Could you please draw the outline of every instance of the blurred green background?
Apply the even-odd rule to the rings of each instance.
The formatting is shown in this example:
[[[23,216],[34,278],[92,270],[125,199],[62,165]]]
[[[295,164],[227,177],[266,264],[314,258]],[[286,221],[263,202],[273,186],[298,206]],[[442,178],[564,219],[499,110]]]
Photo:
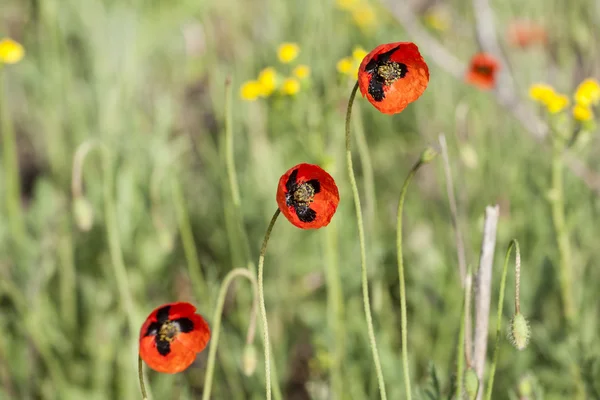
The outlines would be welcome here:
[[[3,69],[4,130],[14,127],[23,216],[8,215],[10,169],[3,134],[0,241],[0,399],[141,399],[137,377],[137,337],[143,320],[157,305],[178,300],[191,301],[211,324],[220,281],[233,267],[255,267],[264,232],[276,207],[275,194],[279,176],[298,162],[320,163],[336,179],[342,198],[330,227],[313,231],[299,230],[282,218],[277,222],[267,253],[265,267],[266,304],[278,381],[285,399],[379,399],[361,297],[359,252],[354,207],[344,160],[344,112],[353,81],[335,67],[359,45],[368,51],[381,43],[415,40],[430,67],[431,81],[424,95],[399,115],[383,116],[361,97],[355,104],[355,166],[364,209],[373,316],[389,399],[403,399],[398,286],[395,243],[396,206],[403,179],[426,145],[436,144],[442,131],[448,143],[467,263],[477,269],[485,205],[500,204],[491,312],[495,316],[502,260],[511,237],[519,239],[522,253],[521,309],[532,325],[531,344],[520,353],[502,336],[493,398],[600,398],[600,373],[598,236],[600,211],[597,171],[600,167],[600,141],[592,134],[571,150],[571,157],[588,168],[583,179],[565,169],[566,222],[571,243],[577,325],[569,331],[562,315],[557,263],[559,259],[548,200],[551,151],[547,140],[538,140],[490,93],[467,84],[448,69],[431,39],[465,64],[479,49],[473,3],[462,0],[377,3],[373,1],[181,0],[1,0],[0,37],[8,36],[25,45],[25,59]],[[411,376],[416,394],[424,398],[434,385],[430,371],[435,369],[443,397],[448,399],[455,370],[463,295],[457,265],[457,252],[441,157],[420,171],[407,197],[404,228]],[[515,80],[515,93],[534,118],[547,116],[526,97],[530,83],[545,82],[570,95],[582,78],[600,76],[600,5],[593,0],[493,1],[495,30]],[[226,300],[212,399],[264,399],[264,374],[260,330],[256,340],[258,368],[250,378],[242,373],[241,362],[251,306],[250,285],[240,281]],[[284,78],[300,63],[312,70],[296,95],[278,94],[247,102],[240,97],[240,87],[270,65]],[[207,350],[189,370],[175,376],[148,372],[149,385],[154,399],[196,399],[201,397]],[[234,207],[225,164],[225,78],[232,78],[232,132],[241,208]],[[549,42],[525,48],[516,47],[506,35],[512,22],[524,19],[546,26]],[[104,144],[89,151],[82,170],[84,215],[75,214],[71,184],[75,151],[92,139]],[[301,52],[291,64],[279,63],[276,50],[282,42],[297,42]],[[514,275],[510,271],[504,311],[513,309]],[[92,213],[91,230],[80,230],[77,224]],[[491,318],[489,360],[496,330]],[[533,394],[522,393],[522,383],[533,385]]]

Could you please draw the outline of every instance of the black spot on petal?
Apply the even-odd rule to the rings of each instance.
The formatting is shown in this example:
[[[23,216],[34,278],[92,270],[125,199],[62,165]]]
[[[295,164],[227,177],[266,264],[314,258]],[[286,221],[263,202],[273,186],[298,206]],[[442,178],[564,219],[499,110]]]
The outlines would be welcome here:
[[[157,335],[162,325],[162,324],[158,322],[154,322],[149,325],[147,330],[144,336],[153,336]]]
[[[298,169],[295,169],[290,175],[286,183],[286,189],[288,192],[292,192],[295,188],[297,179],[298,171]]]
[[[305,223],[309,223],[315,220],[316,218],[316,212],[308,207],[309,206],[300,205],[302,206],[295,206],[295,210],[298,217],[300,221]]]
[[[169,319],[170,306],[166,306],[158,310],[157,315],[157,319],[158,323],[162,324],[168,321]]]
[[[192,332],[194,328],[194,324],[190,319],[186,318],[181,318],[174,321],[173,322],[179,325],[179,331],[183,333],[187,333]]]
[[[313,179],[306,182],[308,184],[313,187],[314,193],[315,194],[320,193],[321,189],[321,187],[320,183],[317,179]]]
[[[170,346],[170,342],[169,342],[165,340],[156,340],[156,347],[158,352],[163,356],[167,356],[171,351]]]

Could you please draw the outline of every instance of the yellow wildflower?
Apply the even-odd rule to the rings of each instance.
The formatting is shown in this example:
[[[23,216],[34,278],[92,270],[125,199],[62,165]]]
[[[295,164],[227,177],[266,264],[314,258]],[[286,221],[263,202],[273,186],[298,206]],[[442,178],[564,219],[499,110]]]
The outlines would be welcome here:
[[[593,115],[592,110],[588,107],[581,104],[576,104],[573,108],[572,110],[573,116],[576,120],[584,122],[589,121],[593,119]]]
[[[355,61],[359,63],[362,62],[362,61],[367,54],[368,54],[366,50],[359,46],[356,46],[353,51],[352,56]]]
[[[276,87],[277,81],[277,74],[276,70],[272,67],[267,67],[260,72],[258,77],[258,81],[261,87],[261,96],[267,97],[273,93]]]
[[[295,43],[282,43],[278,49],[278,57],[281,63],[289,63],[296,59],[300,51],[299,46]]]
[[[283,94],[288,95],[293,95],[297,94],[300,90],[300,83],[297,79],[293,78],[287,78],[283,83],[281,90]]]
[[[577,88],[574,97],[575,101],[579,104],[586,107],[600,103],[600,83],[596,80],[592,78],[588,78],[581,82]]]
[[[546,104],[552,97],[556,96],[555,90],[549,84],[537,83],[539,84],[534,84],[530,86],[529,91],[529,96],[534,100],[541,103]]]
[[[376,21],[376,16],[375,12],[372,7],[367,4],[364,4],[360,7],[355,8],[352,12],[352,17],[354,21],[357,26],[363,29],[367,29],[373,27]]]
[[[360,1],[361,0],[336,0],[336,4],[338,8],[345,10],[350,11],[356,8]]]
[[[23,46],[17,42],[8,38],[0,40],[0,64],[14,64],[20,61],[24,56],[25,52]]]
[[[293,73],[297,78],[301,79],[305,79],[310,76],[310,67],[306,65],[301,64],[294,68]]]
[[[355,65],[354,64],[353,60],[349,57],[345,57],[338,61],[336,65],[337,70],[341,73],[347,75],[351,75]]]
[[[249,101],[255,100],[262,94],[263,90],[262,86],[259,81],[254,80],[250,80],[252,81],[247,81],[241,86],[240,91],[240,95],[242,99]]]
[[[551,114],[555,114],[565,109],[569,104],[569,99],[566,95],[560,94],[555,94],[547,100],[546,100],[545,104],[548,110]]]

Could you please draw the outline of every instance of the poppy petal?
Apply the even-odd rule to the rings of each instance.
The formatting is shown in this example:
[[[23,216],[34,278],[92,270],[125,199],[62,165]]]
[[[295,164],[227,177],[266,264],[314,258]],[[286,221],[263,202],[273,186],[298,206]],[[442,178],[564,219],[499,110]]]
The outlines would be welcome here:
[[[361,94],[376,108],[383,113],[388,114],[399,113],[421,96],[427,87],[429,80],[429,70],[416,45],[410,42],[398,42],[394,43],[382,44],[366,55],[359,68],[358,81]]]
[[[494,88],[496,84],[496,75],[500,67],[496,58],[489,54],[485,53],[478,53],[472,57],[469,68],[466,74],[465,79],[467,82],[484,90],[488,90]]]
[[[302,229],[317,229],[328,225],[336,211],[339,200],[339,192],[334,180],[329,174],[318,166],[310,164],[299,164],[287,171],[280,179],[276,197],[278,205],[283,215],[294,225]]]
[[[188,303],[178,302],[161,306],[155,309],[148,317],[140,329],[139,351],[141,358],[147,363],[149,367],[159,372],[168,373],[175,373],[183,371],[193,363],[197,354],[205,348],[210,338],[210,329],[205,320],[200,315],[195,314],[196,308]]]

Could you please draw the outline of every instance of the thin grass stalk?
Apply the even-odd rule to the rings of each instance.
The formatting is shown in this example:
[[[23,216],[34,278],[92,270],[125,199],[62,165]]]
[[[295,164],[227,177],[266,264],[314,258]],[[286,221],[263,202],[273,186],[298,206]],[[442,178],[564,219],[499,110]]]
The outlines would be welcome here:
[[[209,400],[211,392],[212,386],[217,348],[220,334],[222,314],[226,296],[230,285],[235,278],[244,277],[248,279],[252,285],[254,294],[246,344],[252,343],[254,338],[256,309],[258,306],[258,287],[255,276],[247,269],[243,268],[237,268],[230,271],[225,277],[223,281],[218,295],[213,318],[213,328],[208,357],[207,366],[204,383],[204,389],[202,397],[203,400]]]

